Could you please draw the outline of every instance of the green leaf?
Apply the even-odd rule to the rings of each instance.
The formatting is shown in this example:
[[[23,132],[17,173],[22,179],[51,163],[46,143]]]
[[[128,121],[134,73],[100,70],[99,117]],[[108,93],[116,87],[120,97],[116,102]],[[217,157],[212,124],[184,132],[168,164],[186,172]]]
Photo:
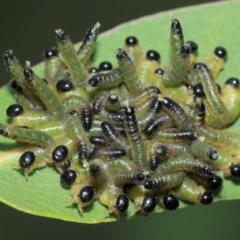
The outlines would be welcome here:
[[[171,18],[173,17],[180,20],[184,30],[185,40],[193,40],[197,42],[199,46],[199,60],[204,59],[204,56],[212,52],[215,47],[221,45],[227,48],[229,56],[224,69],[218,78],[218,82],[222,85],[227,78],[234,76],[240,76],[240,69],[238,65],[240,54],[239,42],[240,38],[240,25],[239,16],[240,2],[223,2],[215,4],[210,4],[180,9],[166,12],[142,18],[119,26],[101,35],[98,42],[97,51],[93,65],[97,66],[102,60],[108,60],[116,64],[114,49],[124,46],[124,39],[130,35],[134,35],[138,37],[144,53],[149,49],[155,49],[160,51],[162,58],[162,66],[168,61],[170,54],[170,46],[169,41]],[[70,192],[60,187],[59,176],[54,169],[49,168],[38,170],[31,174],[27,182],[21,171],[14,170],[13,167],[23,150],[24,146],[7,139],[0,137],[0,201],[15,208],[28,213],[75,222],[90,223],[106,222],[116,220],[115,216],[106,213],[106,208],[97,202],[91,207],[84,209],[84,213],[80,214],[77,209],[68,202],[70,198]],[[240,199],[239,185],[229,180],[225,180],[223,190],[217,195],[216,200],[235,199]],[[1,103],[0,122],[4,123],[8,122],[4,110],[15,101],[9,86],[5,86],[0,90],[1,98],[5,101]],[[42,76],[44,65],[41,63],[33,68],[37,74]],[[239,119],[230,127],[240,132],[240,121]],[[132,217],[131,212],[130,212],[127,218]],[[156,212],[162,210],[160,207]]]

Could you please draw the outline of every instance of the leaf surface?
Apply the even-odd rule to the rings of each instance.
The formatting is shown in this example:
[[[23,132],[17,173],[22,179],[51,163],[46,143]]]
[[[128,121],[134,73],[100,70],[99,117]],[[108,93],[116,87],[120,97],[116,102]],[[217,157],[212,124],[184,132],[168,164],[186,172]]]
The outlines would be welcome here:
[[[169,42],[171,18],[178,18],[183,26],[185,41],[190,40],[196,41],[199,46],[199,59],[203,60],[205,56],[213,51],[216,46],[223,46],[227,48],[228,52],[228,58],[223,71],[218,78],[218,83],[222,86],[228,77],[240,77],[240,70],[238,63],[240,56],[240,50],[239,46],[240,38],[240,25],[239,16],[240,2],[221,2],[217,3],[179,9],[141,18],[121,25],[101,35],[98,41],[97,50],[94,60],[93,66],[97,66],[102,61],[107,60],[112,62],[116,66],[114,50],[124,45],[124,39],[131,34],[138,37],[140,45],[144,53],[150,49],[157,49],[161,54],[161,62],[163,67],[167,62],[170,56],[170,46]],[[90,223],[106,222],[116,220],[115,216],[106,213],[106,208],[97,202],[80,214],[75,206],[68,202],[70,198],[70,192],[60,187],[59,176],[54,169],[48,168],[38,170],[31,174],[27,182],[21,172],[13,168],[25,147],[1,136],[0,138],[0,201],[15,208],[28,213],[75,222]],[[240,186],[232,181],[225,179],[223,190],[216,196],[215,200],[240,199]],[[1,99],[5,99],[1,103],[0,122],[6,123],[8,119],[5,114],[5,109],[11,104],[15,102],[13,95],[9,86],[4,86],[0,91]],[[39,76],[43,76],[44,63],[41,63],[33,68]],[[230,128],[240,132],[240,118]],[[127,218],[133,217],[129,212]],[[156,212],[162,210],[160,207]],[[133,207],[131,203],[130,209]]]

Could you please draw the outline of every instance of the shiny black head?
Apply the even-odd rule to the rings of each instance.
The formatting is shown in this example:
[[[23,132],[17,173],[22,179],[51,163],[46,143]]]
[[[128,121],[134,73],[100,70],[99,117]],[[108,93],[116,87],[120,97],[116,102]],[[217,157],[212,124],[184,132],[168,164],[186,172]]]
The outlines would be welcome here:
[[[198,45],[193,41],[189,41],[185,42],[190,46],[190,53],[192,54],[196,53],[198,49]]]
[[[9,106],[6,111],[7,116],[11,117],[15,117],[18,116],[23,113],[23,107],[19,104],[13,104]]]
[[[160,59],[160,54],[155,50],[148,50],[146,54],[146,58],[151,61],[159,61]]]
[[[215,176],[208,179],[208,184],[211,189],[219,189],[221,188],[223,183],[223,179],[222,178],[218,176]]]
[[[88,202],[92,200],[94,196],[94,188],[91,186],[87,186],[83,187],[80,191],[79,196],[80,199],[83,203]]]
[[[214,51],[214,54],[220,58],[225,59],[227,56],[227,50],[223,47],[216,47]]]
[[[232,164],[230,167],[230,172],[232,176],[233,177],[237,179],[240,179],[240,163],[236,163],[238,164]]]
[[[68,155],[68,151],[67,147],[63,145],[61,145],[57,146],[53,151],[52,154],[52,158],[55,163],[59,163],[63,161],[67,156]]]
[[[169,193],[165,195],[164,194],[163,200],[163,204],[166,209],[172,211],[172,210],[176,210],[179,206],[179,200],[173,195]]]
[[[156,197],[154,196],[148,195],[150,196],[146,196],[143,200],[141,207],[141,209],[142,213],[147,214],[153,211],[154,211],[155,207],[156,207],[157,201]]]
[[[25,169],[31,166],[32,166],[35,161],[35,154],[31,151],[28,151],[24,152],[21,156],[19,160],[19,164],[22,169]]]
[[[45,59],[49,59],[53,57],[57,57],[58,55],[58,49],[55,47],[51,47],[53,48],[47,49],[45,50],[43,54],[43,56]]]
[[[106,61],[102,62],[101,62],[99,66],[99,70],[102,71],[108,71],[112,69],[112,64],[110,62]]]
[[[60,182],[62,186],[67,188],[71,186],[75,181],[77,177],[77,175],[76,171],[70,169],[65,171],[61,174],[60,178]]]
[[[73,85],[71,81],[66,79],[61,79],[63,80],[59,80],[56,85],[56,90],[57,88],[58,92],[64,92],[62,93],[67,92],[68,92],[72,90],[73,89]]]
[[[213,197],[211,192],[207,191],[208,192],[203,193],[203,195],[202,195],[200,200],[203,205],[208,205],[212,203],[213,201]]]
[[[116,208],[118,211],[118,212],[122,213],[126,211],[127,210],[129,205],[129,201],[128,197],[124,194],[121,194],[121,195],[117,197],[116,204]]]
[[[239,88],[239,79],[235,78],[228,78],[230,79],[226,80],[225,84],[228,84],[236,88]]]
[[[125,39],[125,44],[128,46],[134,46],[138,44],[138,39],[134,36],[130,36]]]

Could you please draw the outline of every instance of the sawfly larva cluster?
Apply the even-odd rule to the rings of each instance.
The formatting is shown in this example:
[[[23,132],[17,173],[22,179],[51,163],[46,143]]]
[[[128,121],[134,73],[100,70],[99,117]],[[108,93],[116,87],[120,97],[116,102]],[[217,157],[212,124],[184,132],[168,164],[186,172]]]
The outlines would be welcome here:
[[[25,66],[21,66],[12,49],[4,52],[4,63],[12,78],[12,84],[17,102],[7,108],[6,113],[11,119],[11,125],[0,124],[0,134],[8,138],[28,144],[15,167],[22,170],[27,180],[29,174],[37,169],[50,166],[58,170],[62,187],[69,188],[72,197],[71,202],[77,206],[81,214],[85,214],[83,209],[97,201],[106,206],[108,213],[120,217],[128,211],[129,201],[134,202],[134,212],[139,211],[145,215],[153,211],[156,207],[171,210],[177,209],[180,201],[208,205],[213,201],[214,195],[222,186],[224,177],[240,178],[240,161],[239,156],[240,134],[226,129],[238,116],[240,111],[240,102],[239,79],[230,77],[221,88],[216,82],[217,75],[223,68],[227,53],[225,48],[217,46],[212,54],[208,55],[205,62],[198,62],[196,55],[198,47],[194,41],[185,41],[181,24],[177,19],[173,19],[171,25],[170,41],[171,45],[171,58],[165,67],[160,66],[160,53],[152,48],[144,56],[135,36],[126,37],[124,48],[115,49],[116,60],[119,65],[115,69],[110,62],[104,61],[97,67],[91,65],[91,57],[94,53],[100,24],[98,23],[88,29],[78,50],[75,49],[67,33],[60,29],[56,30],[57,47],[44,51],[45,65],[44,78],[37,76],[31,68],[30,62],[26,62]]]

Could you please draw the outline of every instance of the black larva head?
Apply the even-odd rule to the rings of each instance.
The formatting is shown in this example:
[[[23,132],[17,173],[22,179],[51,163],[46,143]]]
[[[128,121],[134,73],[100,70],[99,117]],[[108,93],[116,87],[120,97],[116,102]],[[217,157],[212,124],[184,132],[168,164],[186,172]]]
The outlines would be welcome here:
[[[138,181],[142,181],[146,178],[145,177],[143,173],[138,173],[137,172],[136,177]]]
[[[172,22],[171,27],[173,31],[179,34],[182,34],[182,28],[180,22],[176,19],[172,19]]]
[[[56,85],[56,89],[60,92],[67,92],[72,90],[73,89],[73,85],[71,81],[66,79],[61,79],[63,80],[59,80]]]
[[[9,106],[6,111],[7,116],[11,117],[15,117],[18,116],[23,113],[23,107],[19,104],[13,104]]]
[[[220,47],[216,47],[214,51],[214,54],[220,58],[224,59],[225,58],[227,57],[227,51],[224,47],[218,46]]]
[[[13,80],[11,84],[12,89],[16,90],[17,92],[21,92],[22,91],[22,87],[18,84],[16,80]]]
[[[214,149],[210,149],[209,153],[208,154],[210,159],[213,160],[217,160],[218,158],[218,152]]]
[[[204,205],[208,205],[212,203],[213,201],[213,197],[211,192],[208,191],[204,193],[203,194],[200,199],[201,203]]]
[[[163,204],[166,209],[172,211],[172,210],[176,210],[179,206],[179,200],[173,195],[169,193],[165,195],[164,194],[163,200]]]
[[[25,169],[33,165],[33,164],[35,160],[35,154],[31,151],[28,151],[24,152],[21,156],[19,160],[19,166],[23,169]]]
[[[163,77],[164,73],[164,70],[160,68],[159,68],[157,69],[156,69],[154,73],[158,75],[162,75]]]
[[[152,171],[156,171],[158,167],[159,163],[159,161],[155,158],[153,159],[151,159],[149,163],[150,167],[150,168]]]
[[[157,203],[156,197],[154,196],[148,195],[150,196],[146,196],[143,200],[141,207],[141,209],[142,213],[147,214],[153,211],[154,211],[155,208]]]
[[[83,187],[80,191],[79,196],[80,199],[83,203],[88,202],[93,199],[94,193],[94,188],[91,186],[87,186]]]
[[[228,78],[230,79],[226,80],[225,84],[227,84],[231,85],[236,88],[239,88],[239,79],[232,77],[234,78]]]
[[[236,163],[238,164],[232,164],[230,167],[230,172],[232,176],[233,177],[237,179],[240,179],[240,163]]]
[[[134,46],[138,44],[138,39],[137,38],[133,36],[130,36],[125,39],[125,44],[128,46]]]
[[[209,188],[210,187],[212,189],[220,189],[223,183],[223,179],[222,178],[218,176],[215,176],[208,179]]]
[[[147,189],[152,189],[154,185],[152,180],[150,179],[146,179],[144,182],[144,187]]]
[[[146,54],[146,58],[151,61],[159,61],[160,59],[160,54],[155,50],[148,50]]]
[[[57,57],[58,55],[58,49],[55,47],[51,47],[53,48],[47,49],[45,50],[43,54],[43,56],[45,59],[49,59],[53,57]]]
[[[99,70],[102,71],[108,71],[112,69],[112,64],[110,62],[106,61],[102,62],[101,62],[99,66]]]
[[[89,167],[89,173],[91,177],[97,177],[99,175],[100,169],[99,165],[95,164],[91,164]]]
[[[128,197],[124,194],[121,194],[121,195],[117,197],[116,204],[116,208],[118,211],[118,212],[122,213],[126,211],[127,210],[129,205],[129,201]]]
[[[200,98],[205,96],[205,94],[203,88],[202,83],[197,83],[197,84],[193,86],[193,93],[195,96],[196,97],[200,97]]]
[[[190,53],[194,54],[195,53],[196,53],[198,49],[198,45],[193,41],[187,41],[186,44],[190,46]]]
[[[61,145],[57,146],[53,151],[52,154],[52,158],[54,162],[59,163],[63,161],[67,156],[68,155],[68,151],[67,147],[63,145]]]
[[[93,74],[100,72],[99,71],[99,69],[95,67],[93,67],[89,69],[88,72],[88,73]]]
[[[65,171],[61,174],[60,178],[60,182],[62,186],[67,188],[71,186],[75,181],[77,177],[77,175],[76,171],[70,169]]]

